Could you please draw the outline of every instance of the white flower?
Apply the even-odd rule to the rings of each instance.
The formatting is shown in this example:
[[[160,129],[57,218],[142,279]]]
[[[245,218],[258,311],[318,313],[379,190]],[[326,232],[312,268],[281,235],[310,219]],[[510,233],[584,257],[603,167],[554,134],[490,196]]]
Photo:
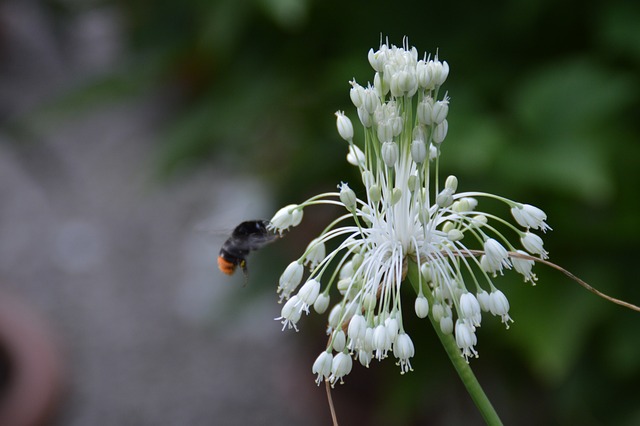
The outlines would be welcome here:
[[[337,352],[341,352],[345,349],[346,343],[346,337],[344,331],[340,330],[338,330],[333,333],[332,344],[332,346],[333,350]]]
[[[361,149],[354,145],[350,145],[349,150],[347,156],[347,160],[351,165],[357,166],[364,167],[365,163],[365,156]]]
[[[301,308],[302,303],[299,299],[297,295],[294,295],[286,302],[281,311],[281,316],[275,319],[280,320],[283,325],[282,329],[289,328],[289,329],[294,328],[297,332],[298,330],[296,325],[299,320],[301,316],[302,309]]]
[[[349,348],[352,350],[363,346],[367,328],[366,321],[362,315],[356,314],[350,320],[347,333],[350,339],[350,343]]]
[[[299,261],[294,261],[289,264],[281,276],[279,282],[278,293],[281,293],[280,300],[281,302],[284,299],[288,299],[290,295],[297,287],[300,283],[302,279],[303,273],[303,266]]]
[[[511,261],[515,270],[522,275],[523,275],[525,282],[530,281],[535,285],[535,281],[537,281],[536,275],[532,272],[532,268],[535,262],[532,260],[520,257],[515,256],[511,256]],[[516,253],[527,256],[527,253],[521,250],[516,250]]]
[[[347,183],[342,182],[338,187],[340,190],[340,200],[349,211],[353,211],[355,209],[357,200],[355,193],[352,189],[350,189]]]
[[[434,102],[433,98],[429,97],[425,97],[417,106],[417,118],[420,123],[428,126],[433,124],[433,110]]]
[[[551,229],[545,222],[548,216],[540,209],[534,206],[527,204],[520,204],[522,205],[517,205],[510,210],[517,223],[524,227],[529,228],[542,230],[544,232]]]
[[[447,315],[446,311],[445,313],[445,308],[443,304],[437,301],[433,304],[431,311],[432,309],[432,316],[434,320],[439,322],[441,318]]]
[[[336,304],[332,309],[329,314],[328,321],[328,325],[327,334],[331,334],[332,330],[336,329],[340,326],[342,318],[344,314],[344,309],[340,304]]]
[[[445,188],[440,192],[436,198],[436,203],[441,207],[445,208],[451,206],[453,203],[453,195],[454,191],[453,190],[449,188]]]
[[[525,232],[521,239],[521,242],[524,247],[529,253],[534,254],[538,254],[542,259],[546,259],[548,256],[548,252],[544,250],[543,246],[543,242],[541,238],[537,235],[529,232]]]
[[[332,361],[331,374],[329,380],[333,386],[339,379],[342,384],[344,375],[349,374],[352,368],[352,360],[350,356],[344,352],[340,352],[334,357]]]
[[[438,124],[442,123],[446,118],[448,114],[449,106],[448,108],[449,102],[446,98],[444,100],[438,101],[434,103],[431,113],[431,122]]]
[[[321,293],[323,294],[318,295],[314,304],[314,309],[318,314],[322,314],[325,312],[329,305],[330,300],[330,296],[327,294]]]
[[[324,351],[317,358],[312,367],[312,373],[317,375],[316,382],[319,386],[322,381],[326,380],[330,377],[332,366],[333,356],[330,352]]]
[[[481,318],[481,308],[479,303],[475,296],[471,293],[468,292],[461,295],[459,305],[459,314],[460,318],[471,325],[476,327],[480,326]]]
[[[392,342],[390,343],[395,343],[397,337],[399,332],[399,325],[397,320],[395,317],[391,317],[386,319],[384,324],[390,341]]]
[[[392,343],[391,339],[384,325],[380,324],[374,329],[373,340],[373,344],[375,351],[375,356],[379,361],[387,356],[387,351],[391,349]]]
[[[335,114],[337,118],[336,125],[339,133],[342,138],[347,141],[351,141],[354,135],[354,131],[353,126],[349,118],[341,111],[337,111]]]
[[[319,239],[313,239],[308,245],[305,251],[304,261],[306,265],[308,265],[310,269],[314,269],[326,256],[326,252],[324,243]]]
[[[497,241],[492,238],[488,238],[484,244],[485,255],[487,271],[493,273],[498,272],[502,273],[503,268],[509,269],[511,266],[507,250]]]
[[[415,302],[415,306],[414,306],[416,314],[417,317],[422,319],[427,317],[429,310],[429,303],[427,299],[423,296],[421,295],[416,298]]]
[[[448,176],[445,182],[445,189],[446,189],[450,190],[453,194],[457,189],[458,185],[458,181],[456,176],[455,175],[451,175],[449,176]]]
[[[431,61],[427,64],[433,79],[435,85],[439,86],[443,84],[447,77],[449,72],[449,66],[446,61],[442,62],[439,61],[436,56],[435,60]]]
[[[451,334],[453,331],[453,320],[452,316],[448,315],[450,316],[445,316],[440,319],[439,323],[441,331],[445,334]]]
[[[350,91],[350,97],[355,107],[359,108],[363,105],[364,101],[364,93],[365,89],[360,85],[354,81],[348,82],[352,85],[352,89]]]
[[[448,122],[445,118],[442,122],[437,124],[434,129],[432,137],[433,141],[437,144],[439,144],[443,142],[448,132]]]
[[[385,164],[389,167],[394,167],[398,159],[399,153],[398,145],[394,142],[385,142],[382,146],[382,157]]]
[[[303,310],[307,313],[309,312],[308,308],[314,304],[319,294],[320,288],[320,282],[316,279],[310,279],[299,290],[297,295],[299,299],[303,304],[302,310]]]
[[[528,230],[549,230],[543,210],[492,194],[467,189],[454,175],[443,181],[437,174],[443,142],[448,132],[449,97],[438,90],[448,77],[449,65],[435,56],[419,60],[417,49],[410,47],[406,40],[401,48],[384,42],[377,50],[369,50],[368,59],[374,71],[373,84],[365,87],[352,80],[349,95],[363,127],[357,133],[343,111],[336,112],[336,125],[339,135],[349,143],[347,161],[358,167],[363,188],[357,189],[343,182],[336,191],[315,195],[300,204],[292,204],[280,210],[272,220],[272,229],[281,232],[301,222],[303,208],[324,204],[346,209],[313,240],[299,259],[288,266],[280,280],[281,299],[288,299],[302,281],[303,262],[311,267],[304,286],[285,305],[279,318],[285,327],[295,328],[302,312],[308,312],[312,303],[316,312],[323,313],[329,309],[330,291],[338,297],[328,315],[327,333],[331,336],[328,350],[316,360],[313,369],[318,381],[327,380],[333,385],[351,371],[353,355],[364,367],[393,353],[403,373],[410,371],[415,349],[411,339],[404,329],[402,298],[409,264],[418,264],[423,278],[414,305],[416,316],[423,319],[430,316],[444,334],[453,334],[464,359],[477,356],[475,329],[481,324],[483,311],[499,316],[506,325],[510,322],[508,301],[492,282],[497,275],[512,267],[528,281],[536,281],[531,271],[533,260],[522,258],[524,252],[513,252],[513,243],[500,231],[514,227],[493,211],[483,211],[482,200],[499,201],[510,210],[516,223],[525,228],[521,242],[526,250],[543,258],[547,256],[540,238]],[[491,289],[491,293],[481,290],[480,286]]]
[[[427,148],[424,140],[420,139],[413,139],[411,146],[411,153],[413,161],[419,164],[423,163],[427,157]]]
[[[501,316],[502,321],[505,325],[507,329],[509,326],[508,321],[514,322],[513,321],[508,314],[510,306],[508,301],[505,295],[499,290],[493,290],[490,295],[490,310],[492,314],[497,316]]]
[[[458,347],[462,350],[462,355],[468,362],[468,358],[473,355],[477,358],[478,354],[474,347],[477,343],[477,339],[474,328],[463,321],[457,320],[455,327],[455,333],[456,343]]]
[[[358,360],[361,364],[363,366],[368,368],[370,363],[373,358],[372,353],[373,352],[362,349],[358,351]]]
[[[370,49],[368,53],[368,59],[371,66],[374,70],[379,72],[383,70],[385,60],[386,48],[386,44],[381,46],[380,50],[376,51]]]
[[[271,220],[268,228],[281,232],[293,226],[297,226],[300,222],[302,218],[302,208],[301,210],[297,204],[291,204],[278,210]]]
[[[401,368],[401,375],[408,371],[411,371],[412,369],[409,359],[414,356],[415,352],[414,346],[412,341],[408,334],[404,333],[400,333],[397,337],[393,350],[394,356],[398,359],[398,363]]]
[[[481,310],[485,312],[489,312],[491,310],[490,299],[490,295],[485,290],[481,290],[483,291],[478,292],[477,297]]]
[[[425,89],[429,89],[433,87],[431,83],[432,83],[432,73],[430,69],[427,65],[427,61],[421,60],[416,64],[416,75],[418,80],[418,84],[420,88]]]

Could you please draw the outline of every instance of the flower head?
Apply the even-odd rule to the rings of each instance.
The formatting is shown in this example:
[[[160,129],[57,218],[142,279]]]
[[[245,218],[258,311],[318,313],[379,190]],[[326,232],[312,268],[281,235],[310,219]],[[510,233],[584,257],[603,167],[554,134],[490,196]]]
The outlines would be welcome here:
[[[352,369],[352,356],[366,367],[373,361],[395,356],[402,374],[412,370],[410,360],[415,354],[414,343],[404,327],[403,315],[413,311],[420,319],[431,315],[444,334],[453,334],[461,355],[467,360],[478,355],[476,330],[481,324],[483,312],[499,316],[506,325],[511,321],[507,297],[492,283],[494,277],[513,267],[527,281],[535,281],[530,254],[546,257],[541,238],[530,230],[549,231],[544,212],[538,208],[489,193],[460,191],[458,179],[451,175],[443,183],[436,174],[439,160],[448,133],[449,95],[439,92],[449,73],[449,65],[436,56],[420,59],[416,48],[407,46],[406,38],[402,47],[385,44],[369,51],[368,59],[374,71],[373,84],[365,87],[351,80],[350,97],[363,129],[363,140],[356,138],[351,120],[341,110],[335,114],[338,135],[347,143],[347,161],[359,170],[364,189],[355,191],[346,183],[341,183],[336,191],[317,195],[301,203],[283,207],[271,221],[272,230],[281,232],[300,223],[304,209],[317,203],[342,206],[344,212],[313,240],[299,259],[291,263],[282,275],[278,289],[282,299],[288,299],[279,318],[285,328],[296,328],[303,312],[308,314],[311,304],[316,312],[323,313],[329,308],[330,291],[340,295],[329,312],[327,331],[329,342],[314,364],[312,370],[318,381],[341,382]],[[415,263],[419,274],[413,310],[403,308],[401,292],[410,263]],[[482,200],[487,198],[503,202],[511,212],[515,224],[479,209]],[[512,237],[520,238],[525,251],[518,251],[500,230],[506,228]],[[304,264],[309,265],[309,275],[302,287],[294,294],[301,282]]]

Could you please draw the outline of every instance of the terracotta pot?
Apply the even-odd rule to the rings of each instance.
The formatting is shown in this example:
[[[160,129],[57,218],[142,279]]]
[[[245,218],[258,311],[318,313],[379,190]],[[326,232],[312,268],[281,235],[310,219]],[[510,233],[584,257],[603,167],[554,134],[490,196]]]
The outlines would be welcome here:
[[[50,423],[61,393],[61,377],[60,358],[50,330],[45,321],[31,308],[17,298],[0,291],[0,362],[2,373],[0,380],[0,426],[40,426]]]

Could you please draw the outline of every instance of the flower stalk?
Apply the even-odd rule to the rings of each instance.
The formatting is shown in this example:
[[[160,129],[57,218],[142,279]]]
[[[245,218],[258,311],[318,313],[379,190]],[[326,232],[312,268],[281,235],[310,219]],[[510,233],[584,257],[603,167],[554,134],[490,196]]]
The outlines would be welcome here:
[[[430,321],[438,337],[450,360],[469,394],[486,423],[491,426],[503,425],[497,413],[473,372],[469,364],[460,353],[460,351],[452,334],[447,334],[442,331],[439,323],[434,319],[433,315],[429,315]],[[420,285],[421,279],[419,276],[420,272],[416,263],[410,260],[409,264],[407,277],[417,294],[420,290]],[[430,305],[433,305],[434,299],[430,291],[424,293]]]

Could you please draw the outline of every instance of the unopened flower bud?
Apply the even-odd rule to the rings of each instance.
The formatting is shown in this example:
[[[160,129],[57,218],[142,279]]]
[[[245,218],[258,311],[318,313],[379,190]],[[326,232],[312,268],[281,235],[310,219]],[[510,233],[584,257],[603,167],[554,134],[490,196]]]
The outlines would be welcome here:
[[[411,146],[411,152],[412,158],[415,163],[420,164],[424,162],[427,156],[427,148],[424,140],[417,139],[412,141]]]
[[[434,142],[438,144],[443,142],[447,134],[448,130],[448,123],[446,119],[440,123],[435,126],[432,137]]]
[[[394,167],[398,159],[399,154],[399,150],[398,145],[394,142],[385,142],[382,146],[381,152],[383,161],[387,167]]]
[[[347,141],[352,141],[354,133],[353,125],[348,117],[341,111],[337,111],[335,114],[337,118],[336,124],[338,132],[343,139]]]
[[[352,102],[356,108],[360,108],[364,101],[364,88],[353,80],[349,83],[353,86],[350,90],[350,97]]]
[[[329,305],[330,300],[330,296],[327,294],[321,293],[323,294],[319,294],[315,301],[313,306],[315,311],[319,314],[321,314],[325,312]]]
[[[341,201],[349,211],[353,211],[356,207],[357,199],[355,192],[350,188],[349,188],[348,184],[343,182],[339,186],[340,191],[339,195]]]
[[[433,98],[429,97],[425,97],[420,103],[418,103],[416,112],[418,121],[422,124],[427,125],[431,125],[433,122],[432,118],[433,112]]]

